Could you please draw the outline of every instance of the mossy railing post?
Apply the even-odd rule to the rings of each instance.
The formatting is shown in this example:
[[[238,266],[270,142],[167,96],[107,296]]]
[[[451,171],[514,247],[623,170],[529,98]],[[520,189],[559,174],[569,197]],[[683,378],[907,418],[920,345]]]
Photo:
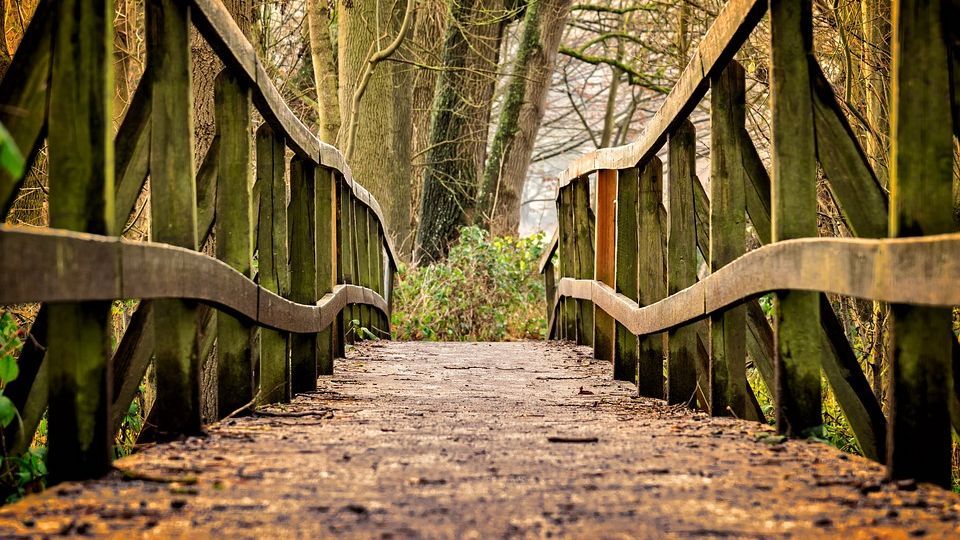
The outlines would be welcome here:
[[[354,216],[353,227],[355,235],[357,260],[357,278],[358,284],[366,288],[370,288],[370,244],[368,223],[369,215],[367,207],[354,198],[353,202]],[[361,328],[371,329],[372,309],[366,305],[359,305],[359,320]],[[361,339],[365,339],[365,335],[357,335]]]
[[[575,264],[575,239],[573,219],[572,190],[569,185],[559,189],[558,199],[559,239],[560,244],[559,250],[561,277],[577,277],[574,272]],[[577,337],[576,323],[577,319],[576,308],[576,300],[569,298],[562,298],[562,310],[560,337],[565,340],[576,341]]]
[[[315,245],[315,221],[316,217],[315,206],[316,202],[313,164],[302,157],[297,156],[292,159],[290,166],[290,201],[288,209],[290,272],[291,286],[291,300],[304,304],[313,304],[317,302],[317,259]],[[291,392],[295,394],[316,389],[318,357],[317,334],[297,333],[291,335],[290,341],[291,375]]]
[[[316,225],[315,230],[317,291],[316,295],[318,299],[332,291],[335,284],[337,259],[335,246],[336,238],[335,226],[337,198],[337,181],[333,171],[324,167],[317,167],[315,171],[316,213]],[[335,323],[319,333],[317,337],[317,374],[322,375],[332,375],[333,371]]]
[[[592,241],[591,217],[589,187],[589,181],[587,177],[576,179],[572,184],[575,244],[575,277],[582,279],[592,279],[594,274],[594,253]],[[577,300],[577,343],[581,345],[593,346],[594,306],[590,300]]]
[[[160,0],[146,4],[147,46],[152,88],[150,133],[151,231],[153,240],[194,250],[198,250],[197,204],[193,157],[194,132],[191,88],[190,27],[189,8],[183,3],[173,0]],[[202,427],[199,378],[200,374],[200,361],[197,331],[197,302],[177,299],[154,300],[153,311],[154,334],[165,338],[156,340],[154,358],[157,380],[156,414],[157,432],[160,436],[200,433]]]
[[[616,216],[617,182],[618,171],[614,169],[607,169],[598,171],[596,208],[595,253],[594,279],[611,287],[615,287],[616,261]],[[614,357],[615,321],[611,316],[597,308],[594,315],[594,358],[612,361]]]
[[[947,11],[940,1],[899,0],[894,2],[894,33],[891,94],[891,162],[890,237],[904,237],[948,233],[956,230],[952,215],[953,143],[950,122],[951,110],[948,56],[944,32],[947,26],[957,22],[940,19]],[[949,487],[951,482],[951,437],[948,408],[951,376],[951,311],[946,309],[893,304],[891,329],[893,333],[890,423],[888,447],[888,472],[895,478],[913,478]]]
[[[773,0],[770,5],[771,39],[772,186],[771,195],[772,240],[776,242],[789,239],[818,236],[817,219],[817,181],[813,102],[810,78],[809,59],[812,53],[812,6],[810,0]],[[820,315],[818,294],[814,292],[790,291],[775,294],[774,344],[776,379],[776,414],[778,432],[800,437],[821,424]]]
[[[55,13],[41,15],[53,17],[55,21],[50,78],[48,119],[49,135],[50,223],[52,227],[104,235],[113,234],[113,221],[112,68],[112,0],[64,0],[55,4]],[[108,431],[110,394],[108,361],[111,351],[108,320],[110,309],[109,300],[50,304],[48,312],[49,444],[48,465],[52,481],[93,478],[109,470],[112,448]],[[63,280],[111,280],[119,282],[120,271],[115,258],[106,257],[97,275],[75,275],[70,268],[70,261],[63,261],[59,271]]]
[[[250,90],[228,70],[223,70],[215,80],[215,111],[217,132],[219,139],[219,153],[216,198],[216,256],[246,277],[252,279],[251,169],[250,112]],[[217,376],[218,416],[222,417],[249,406],[254,399],[253,370],[252,324],[221,311],[217,317]]]
[[[688,119],[678,124],[669,137],[669,190],[668,197],[669,211],[667,263],[668,273],[667,294],[672,295],[696,283],[697,277],[697,249],[694,198],[694,182],[700,182],[696,177],[696,142],[694,126]],[[668,342],[666,399],[669,404],[692,403],[697,383],[696,363],[697,347],[696,326],[691,324],[669,331]]]
[[[709,258],[711,274],[745,253],[746,220],[745,213],[745,179],[737,136],[744,125],[745,111],[744,69],[734,60],[725,69],[711,80],[711,167],[710,250]],[[744,306],[737,306],[711,316],[710,376],[709,391],[710,413],[715,416],[731,414],[739,418],[746,415],[746,377],[745,372],[746,350],[746,311]]]
[[[662,163],[658,157],[652,156],[641,167],[636,209],[638,248],[639,256],[637,268],[638,280],[638,305],[645,306],[653,304],[666,297],[666,269],[663,251],[664,233],[662,223],[663,173]],[[664,398],[664,357],[663,334],[647,334],[639,337],[637,377],[639,395],[656,398]]]
[[[637,217],[637,209],[640,186],[639,168],[632,167],[618,171],[616,208],[616,247],[615,251],[616,267],[615,273],[616,291],[635,301],[639,300],[638,272],[640,259]],[[613,375],[614,379],[637,383],[638,337],[621,323],[616,321]]]
[[[257,249],[258,255],[258,282],[261,287],[285,297],[289,295],[289,276],[288,263],[286,189],[285,174],[285,151],[283,139],[277,136],[268,124],[263,124],[256,133],[256,161],[258,181],[260,186],[259,217]],[[290,366],[287,348],[288,333],[263,327],[260,338],[259,395],[258,403],[263,404],[290,401],[290,391]]]
[[[349,185],[344,181],[339,182],[337,219],[338,223],[338,238],[340,249],[340,256],[338,262],[340,277],[339,282],[345,284],[355,284],[354,261],[355,257],[354,253],[355,249],[352,224],[352,196]],[[354,335],[351,327],[353,318],[354,306],[347,305],[341,312],[338,317],[343,344],[353,343]]]

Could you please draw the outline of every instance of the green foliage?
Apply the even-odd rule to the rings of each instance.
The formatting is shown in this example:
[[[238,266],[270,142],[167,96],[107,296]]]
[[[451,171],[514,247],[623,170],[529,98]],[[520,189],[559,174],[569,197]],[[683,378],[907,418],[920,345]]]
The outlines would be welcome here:
[[[143,426],[144,416],[142,403],[144,399],[145,385],[141,383],[137,396],[131,402],[126,413],[124,415],[119,433],[117,435],[114,447],[114,454],[116,458],[122,457],[130,454],[135,446],[137,438]]]
[[[446,260],[424,267],[401,266],[395,288],[392,321],[395,337],[402,340],[474,341],[496,341],[522,339],[543,339],[546,330],[544,285],[542,277],[537,274],[537,263],[544,248],[544,236],[540,234],[526,238],[500,237],[491,238],[487,232],[477,227],[461,228],[459,242],[452,247]]]
[[[26,165],[24,158],[12,137],[1,122],[0,124],[0,168],[6,171],[12,178],[19,178],[23,176]]]

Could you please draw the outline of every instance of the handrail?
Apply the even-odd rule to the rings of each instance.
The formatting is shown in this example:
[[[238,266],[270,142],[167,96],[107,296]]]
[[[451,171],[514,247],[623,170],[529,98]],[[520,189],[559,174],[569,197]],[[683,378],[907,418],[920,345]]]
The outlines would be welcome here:
[[[237,74],[241,74],[253,93],[253,99],[263,117],[277,132],[282,133],[298,154],[314,163],[337,171],[353,191],[354,195],[377,216],[385,231],[390,231],[381,207],[372,194],[353,178],[352,172],[343,155],[337,148],[321,141],[311,132],[288,106],[273,83],[255,50],[220,0],[189,0],[193,10],[192,19],[198,30],[216,52],[222,61]],[[384,234],[392,266],[396,269],[397,254],[391,234]]]
[[[594,280],[563,278],[558,281],[557,298],[566,297],[591,301],[636,335],[657,334],[682,326],[769,292],[788,290],[815,291],[893,303],[948,307],[960,304],[960,233],[909,238],[871,240],[843,238],[817,238],[782,241],[753,250],[695,284],[658,302],[642,307],[635,301]]]
[[[29,302],[76,302],[126,298],[145,299],[177,298],[196,300],[267,328],[298,333],[318,333],[328,328],[342,308],[349,304],[369,305],[388,315],[386,300],[370,288],[340,283],[314,305],[299,304],[286,299],[264,288],[221,261],[200,252],[159,243],[130,241],[119,238],[52,229],[32,229],[0,224],[0,252],[5,254],[0,263],[0,306]],[[75,282],[68,279],[70,275],[99,277],[95,280]],[[191,276],[187,279],[168,280],[162,277],[173,275]]]
[[[574,160],[559,176],[559,184],[561,188],[577,178],[596,171],[606,169],[621,169],[632,167],[654,155],[665,142],[668,134],[678,121],[688,116],[704,96],[709,88],[709,78],[720,71],[740,48],[764,15],[768,2],[764,0],[730,0],[722,9],[661,106],[650,120],[637,140],[626,145],[598,149],[587,153]]]

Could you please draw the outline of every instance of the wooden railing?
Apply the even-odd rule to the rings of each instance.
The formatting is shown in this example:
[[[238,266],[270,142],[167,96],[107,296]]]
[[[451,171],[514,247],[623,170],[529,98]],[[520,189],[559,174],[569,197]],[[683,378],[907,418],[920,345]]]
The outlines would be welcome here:
[[[960,239],[952,214],[953,136],[960,132],[956,118],[950,128],[951,103],[958,103],[958,90],[949,83],[950,54],[957,58],[958,31],[949,21],[958,15],[911,0],[901,0],[895,23],[890,195],[877,179],[812,52],[811,1],[770,1],[771,53],[772,172],[769,176],[745,126],[745,74],[733,58],[767,11],[766,0],[730,0],[720,12],[676,84],[637,141],[626,146],[597,150],[575,160],[561,176],[558,197],[559,231],[540,263],[546,282],[551,336],[593,346],[595,357],[612,361],[615,378],[635,382],[641,395],[667,399],[668,403],[700,403],[713,414],[760,420],[764,417],[744,373],[748,356],[773,396],[778,430],[799,437],[821,425],[821,368],[866,457],[887,462],[890,474],[950,485],[951,425],[960,429],[960,406],[953,381],[960,367],[949,307],[960,305]],[[835,313],[824,292],[892,303],[890,414],[888,422]],[[817,162],[850,232],[861,239],[817,238]],[[696,176],[695,132],[688,117],[710,88],[710,194]],[[774,292],[774,325],[769,324],[757,297]],[[745,254],[748,218],[761,248]],[[710,276],[697,282],[697,250],[709,266]],[[656,154],[668,144],[668,179],[664,187],[663,165]],[[590,205],[590,179],[595,174],[595,204]]]
[[[354,179],[341,153],[318,140],[284,103],[252,47],[219,0],[150,0],[146,6],[148,61],[146,71],[113,142],[110,76],[112,61],[109,3],[74,0],[42,1],[0,88],[0,119],[23,152],[34,156],[46,137],[48,147],[50,230],[0,226],[0,304],[43,302],[19,360],[20,375],[2,390],[18,408],[21,418],[4,431],[5,451],[16,454],[28,445],[44,412],[48,410],[49,469],[52,480],[92,477],[108,470],[115,435],[151,361],[156,371],[156,401],[148,419],[154,437],[166,438],[202,432],[200,365],[217,345],[216,414],[220,418],[316,389],[317,376],[332,373],[334,359],[362,328],[388,338],[395,250],[378,202]],[[215,89],[216,135],[200,166],[194,170],[190,27],[191,21],[225,64]],[[131,242],[117,236],[132,216],[148,176],[152,242]],[[110,300],[141,300],[117,346],[113,347],[108,329]],[[23,180],[0,172],[0,199],[6,216]],[[253,136],[252,104],[265,120]],[[198,251],[213,238],[216,258]]]

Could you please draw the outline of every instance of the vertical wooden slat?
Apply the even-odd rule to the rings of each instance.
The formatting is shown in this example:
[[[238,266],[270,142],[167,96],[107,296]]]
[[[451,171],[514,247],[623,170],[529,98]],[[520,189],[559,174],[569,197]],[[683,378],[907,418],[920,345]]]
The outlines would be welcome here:
[[[562,277],[576,277],[575,270],[575,237],[573,219],[572,188],[568,185],[560,190],[558,197],[559,210],[560,244],[559,252],[562,272]],[[577,341],[576,326],[576,301],[569,298],[564,298],[562,308],[562,339]]]
[[[332,291],[335,279],[336,255],[335,245],[336,235],[335,231],[337,182],[333,170],[317,166],[315,174],[316,196],[316,222],[315,235],[317,270],[317,299],[321,298],[326,294]],[[333,340],[334,328],[328,327],[320,332],[317,337],[318,348],[317,371],[319,375],[331,375],[333,371],[334,344]]]
[[[640,306],[648,306],[666,297],[666,269],[663,252],[662,200],[663,196],[662,164],[659,158],[653,155],[640,171],[639,189],[636,210],[638,245],[638,302]],[[663,333],[640,336],[639,343],[637,379],[639,395],[662,399],[664,395],[664,358]]]
[[[772,0],[770,12],[772,51],[771,109],[772,113],[772,166],[771,213],[773,241],[817,236],[817,190],[813,102],[809,66],[812,44],[812,9],[810,0]],[[775,294],[774,348],[777,385],[777,428],[782,433],[799,437],[821,424],[820,321],[818,294],[813,292],[792,291]]]
[[[228,71],[224,69],[215,81],[215,111],[217,132],[219,137],[219,163],[217,179],[215,232],[216,236],[216,256],[248,278],[252,278],[251,170],[250,139],[250,90]],[[217,358],[218,416],[223,417],[249,405],[254,397],[253,376],[253,352],[251,342],[252,327],[250,323],[221,312],[217,319]]]
[[[359,285],[370,288],[370,244],[368,223],[369,215],[367,207],[354,199],[354,224],[357,257],[356,261],[357,279]],[[362,304],[358,306],[360,326],[367,329],[371,329],[371,316],[372,312],[370,306]],[[367,336],[358,334],[358,339],[363,339]]]
[[[737,62],[731,62],[723,72],[711,80],[711,147],[710,271],[715,272],[745,252],[746,219],[745,214],[745,176],[741,163],[737,134],[744,124],[745,107],[744,71]],[[745,345],[746,331],[746,308],[741,305],[711,317],[710,376],[709,393],[710,413],[716,416],[730,414],[743,419],[746,409]]]
[[[348,284],[355,284],[354,261],[354,241],[352,223],[352,195],[349,188],[345,182],[340,182],[338,206],[338,222],[339,238],[341,245],[341,256],[339,261],[339,268],[341,275],[341,283]],[[353,306],[347,305],[341,312],[339,319],[340,330],[343,337],[344,343],[352,343],[354,339],[353,333],[349,330],[353,317]]]
[[[266,289],[282,296],[289,296],[289,274],[288,267],[285,165],[285,150],[283,141],[265,122],[258,130],[256,136],[256,161],[258,181],[260,188],[258,239],[257,245],[258,259],[258,284]],[[259,403],[288,402],[290,398],[289,361],[287,347],[288,333],[270,329],[262,328],[260,338]]]
[[[554,310],[555,306],[556,286],[556,270],[553,262],[548,262],[543,270],[545,290],[546,302],[546,320],[549,325],[555,315]],[[547,339],[551,338],[554,334],[554,327],[547,327]]]
[[[193,157],[193,116],[190,80],[191,74],[189,8],[174,0],[161,0],[146,4],[148,62],[151,66],[152,82],[150,153],[152,240],[196,250],[198,246],[197,231],[197,204]],[[153,312],[155,334],[164,338],[157,340],[154,353],[157,381],[156,414],[157,432],[160,437],[201,432],[201,425],[199,344],[197,340],[197,303],[173,299],[154,301]]]
[[[693,124],[684,120],[671,132],[669,140],[669,201],[668,274],[668,294],[672,295],[694,284],[697,279],[697,248],[695,232],[694,182],[700,182],[696,177],[696,139]],[[697,384],[696,363],[697,346],[696,341],[697,335],[695,325],[687,325],[668,332],[667,386],[666,395],[668,404],[690,403]]]
[[[312,304],[317,301],[317,260],[315,246],[315,235],[316,203],[313,165],[300,157],[294,157],[290,165],[290,202],[288,208],[290,271],[291,288],[290,298],[297,303]],[[315,390],[317,382],[317,334],[292,334],[290,338],[291,390],[293,394]]]
[[[630,168],[619,171],[618,177],[616,213],[616,248],[615,252],[616,266],[615,276],[616,291],[635,301],[639,301],[638,272],[640,258],[637,219],[638,213],[637,209],[640,186],[639,168]],[[637,383],[638,344],[638,337],[617,321],[615,333],[614,358],[614,379]]]
[[[954,232],[955,228],[952,213],[953,144],[949,122],[951,111],[948,59],[942,14],[946,12],[940,1],[899,0],[893,3],[894,30],[892,76],[890,236],[906,237]],[[892,305],[891,415],[888,448],[888,471],[895,478],[911,477],[949,487],[951,480],[951,439],[948,408],[951,375],[951,311],[947,309]]]
[[[595,266],[594,279],[615,288],[616,260],[616,224],[617,170],[600,170],[598,174],[597,189],[595,245]],[[601,310],[596,309],[594,319],[594,358],[613,361],[615,333],[615,322],[613,318]]]
[[[572,184],[576,260],[576,277],[582,279],[592,279],[594,275],[594,256],[592,232],[590,222],[590,211],[589,182],[587,178],[579,178]],[[593,346],[594,306],[590,300],[577,299],[577,341],[579,345]]]
[[[112,0],[62,0],[55,8],[49,98],[49,133],[50,223],[52,227],[108,235],[113,233],[113,210],[112,79]],[[52,481],[90,478],[105,473],[109,467],[112,449],[109,438],[110,376],[107,363],[110,356],[109,301],[51,304],[48,315],[49,395],[48,467]],[[106,261],[97,276],[68,275],[69,261],[64,261],[63,280],[82,279],[119,280],[119,268]]]

